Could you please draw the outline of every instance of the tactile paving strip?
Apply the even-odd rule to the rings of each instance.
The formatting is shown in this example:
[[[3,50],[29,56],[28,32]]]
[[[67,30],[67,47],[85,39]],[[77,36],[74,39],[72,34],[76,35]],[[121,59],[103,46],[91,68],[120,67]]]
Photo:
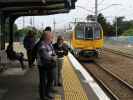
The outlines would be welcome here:
[[[61,95],[55,95],[55,100],[61,100]]]
[[[68,58],[65,58],[64,62],[63,71],[63,75],[62,73],[63,80],[64,92],[64,96],[65,100],[88,100],[88,98],[85,92],[86,91],[84,91],[79,79],[76,74],[72,66],[68,60]]]

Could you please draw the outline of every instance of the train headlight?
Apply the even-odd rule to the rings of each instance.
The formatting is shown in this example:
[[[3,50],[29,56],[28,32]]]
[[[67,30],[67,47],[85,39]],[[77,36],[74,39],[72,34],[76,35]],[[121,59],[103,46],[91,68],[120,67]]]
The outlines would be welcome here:
[[[79,52],[83,49],[76,49],[77,52]]]
[[[75,49],[75,53],[77,56],[82,49]]]
[[[101,49],[96,49],[96,51],[97,51],[99,55],[101,55],[103,50]]]

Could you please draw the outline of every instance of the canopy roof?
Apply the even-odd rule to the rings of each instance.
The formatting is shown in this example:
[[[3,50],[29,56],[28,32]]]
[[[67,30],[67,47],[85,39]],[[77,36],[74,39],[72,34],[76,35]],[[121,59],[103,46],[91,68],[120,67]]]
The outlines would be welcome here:
[[[25,16],[40,15],[48,15],[52,14],[65,13],[69,12],[70,10],[75,8],[75,2],[78,0],[0,0],[0,14],[6,15],[9,16]]]

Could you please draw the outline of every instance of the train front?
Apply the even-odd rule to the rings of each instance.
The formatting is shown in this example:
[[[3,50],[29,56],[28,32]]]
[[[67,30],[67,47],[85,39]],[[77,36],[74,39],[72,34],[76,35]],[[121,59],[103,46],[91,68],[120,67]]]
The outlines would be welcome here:
[[[74,29],[73,34],[72,32],[72,37],[71,44],[74,50],[74,53],[77,58],[81,60],[85,60],[97,58],[99,54],[99,52],[103,46],[103,33],[102,28],[100,24],[95,22],[78,22]]]

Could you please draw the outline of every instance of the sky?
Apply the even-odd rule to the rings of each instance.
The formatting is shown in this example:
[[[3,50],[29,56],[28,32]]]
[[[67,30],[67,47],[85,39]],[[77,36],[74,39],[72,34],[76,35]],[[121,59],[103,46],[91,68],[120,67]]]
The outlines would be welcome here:
[[[34,26],[39,29],[42,29],[46,27],[47,26],[51,26],[53,29],[53,23],[55,19],[56,24],[55,29],[60,29],[68,27],[68,26],[70,22],[74,22],[75,18],[79,20],[84,20],[88,14],[94,14],[95,13],[91,13],[95,11],[95,0],[77,0],[76,4],[76,8],[68,13],[64,14],[60,14],[45,16],[36,16],[31,18],[34,19],[34,23],[33,26]],[[103,13],[104,16],[106,16],[107,20],[110,21],[114,20],[115,17],[121,16],[125,16],[126,20],[130,20],[133,19],[133,0],[98,0],[98,13]],[[18,26],[19,29],[24,27],[29,26],[31,25],[30,22],[31,17],[24,17],[24,21],[25,23],[23,25],[23,17],[19,17],[15,22]],[[85,8],[85,9],[83,9],[77,6],[80,6]],[[88,10],[92,10],[90,11],[92,12],[87,11]]]

